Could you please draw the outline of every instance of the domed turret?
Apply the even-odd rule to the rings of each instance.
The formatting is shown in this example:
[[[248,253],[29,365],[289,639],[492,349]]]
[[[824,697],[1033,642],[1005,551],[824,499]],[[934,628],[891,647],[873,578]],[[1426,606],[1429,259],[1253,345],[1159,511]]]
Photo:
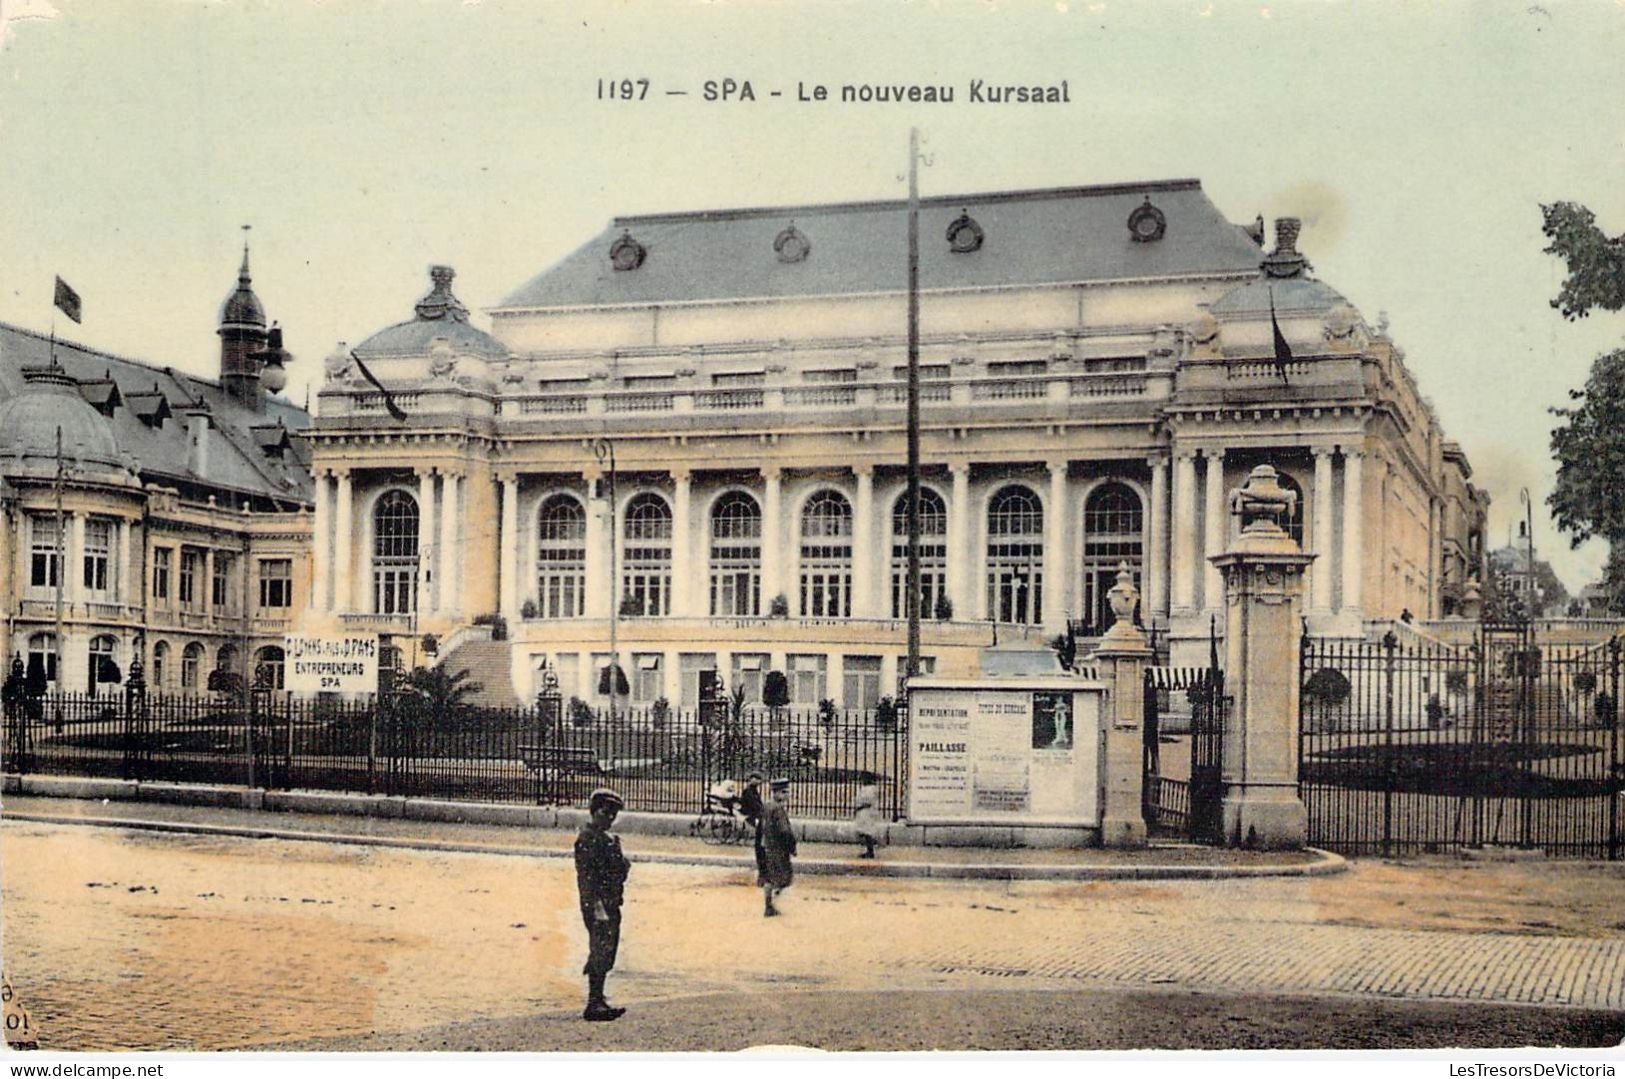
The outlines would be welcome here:
[[[0,459],[18,460],[22,471],[41,473],[55,470],[57,434],[60,429],[62,456],[77,468],[115,473],[122,479],[126,469],[108,420],[80,396],[77,380],[55,365],[23,368],[26,390],[0,405]]]
[[[468,322],[468,309],[450,292],[455,271],[449,266],[431,266],[430,271],[432,287],[430,292],[415,305],[415,319],[393,325],[374,334],[357,346],[355,351],[360,354],[419,357],[427,354],[434,338],[446,338],[454,352],[490,359],[505,358],[509,352],[500,342]]]
[[[220,382],[223,389],[234,398],[257,410],[261,405],[260,369],[267,338],[267,321],[263,306],[251,287],[248,246],[246,240],[236,290],[230,294],[223,305],[218,333],[221,339]]]

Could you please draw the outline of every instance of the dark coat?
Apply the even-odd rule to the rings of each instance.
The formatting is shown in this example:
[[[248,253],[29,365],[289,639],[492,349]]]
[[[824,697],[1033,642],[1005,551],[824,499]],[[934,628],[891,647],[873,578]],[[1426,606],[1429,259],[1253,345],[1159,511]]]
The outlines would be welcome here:
[[[618,837],[589,823],[581,828],[575,843],[574,854],[580,905],[584,918],[590,920],[594,903],[602,902],[607,912],[614,915],[622,905],[625,883],[631,866],[622,851]]]
[[[778,801],[769,801],[765,804],[761,830],[763,857],[763,875],[767,882],[779,888],[789,887],[793,879],[792,857],[796,853],[797,843],[786,808]]]

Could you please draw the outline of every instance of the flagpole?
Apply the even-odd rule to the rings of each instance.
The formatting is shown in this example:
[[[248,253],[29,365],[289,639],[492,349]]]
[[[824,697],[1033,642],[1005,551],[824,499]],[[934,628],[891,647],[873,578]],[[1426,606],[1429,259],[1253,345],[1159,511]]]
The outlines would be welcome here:
[[[63,496],[64,464],[62,450],[62,430],[59,424],[56,429],[54,490],[56,531],[55,542],[56,583],[55,602],[55,633],[54,646],[56,673],[55,679],[59,702],[63,684],[64,658],[63,636],[65,563],[64,546],[64,517]]]

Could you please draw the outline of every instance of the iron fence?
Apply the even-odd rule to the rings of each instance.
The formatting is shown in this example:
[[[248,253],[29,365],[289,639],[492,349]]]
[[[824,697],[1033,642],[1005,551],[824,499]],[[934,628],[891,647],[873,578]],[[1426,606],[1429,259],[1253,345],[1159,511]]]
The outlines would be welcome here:
[[[1396,855],[1495,845],[1540,849],[1558,857],[1621,857],[1621,803],[1625,780],[1620,722],[1621,646],[1617,639],[1598,646],[1540,644],[1528,627],[1486,627],[1469,647],[1400,643],[1391,633],[1382,642],[1305,640],[1302,653],[1299,772],[1311,843],[1346,853]]]
[[[509,709],[458,707],[434,711],[402,699],[355,702],[309,699],[258,690],[243,696],[180,697],[150,694],[54,695],[8,698],[0,738],[0,758],[6,771],[380,794],[496,803],[582,805],[593,787],[613,784],[633,811],[698,813],[708,789],[726,779],[743,780],[750,771],[792,779],[792,812],[807,818],[840,819],[850,815],[859,787],[870,781],[880,789],[882,811],[900,819],[905,807],[906,712],[890,709],[857,711],[714,707],[706,710],[562,708],[556,698]]]

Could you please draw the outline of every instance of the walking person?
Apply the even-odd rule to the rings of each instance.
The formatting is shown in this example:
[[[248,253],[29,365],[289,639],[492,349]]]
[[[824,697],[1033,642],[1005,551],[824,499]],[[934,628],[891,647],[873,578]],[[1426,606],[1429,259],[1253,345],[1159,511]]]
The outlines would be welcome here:
[[[797,843],[787,809],[790,781],[786,778],[776,778],[771,782],[770,797],[764,806],[761,830],[763,858],[762,888],[764,897],[764,917],[771,917],[780,914],[774,902],[777,895],[793,882],[792,856],[796,853]]]
[[[860,858],[874,859],[877,842],[882,835],[884,826],[879,813],[879,794],[877,777],[873,773],[865,772],[860,775],[860,785],[854,798],[854,810],[853,829],[856,836],[865,849]]]
[[[764,778],[760,772],[753,771],[748,774],[745,787],[740,797],[740,810],[753,829],[753,845],[757,874],[757,886],[761,887],[765,883],[766,867],[762,836],[762,826],[765,804],[762,793]]]
[[[605,997],[605,981],[616,960],[620,934],[624,885],[629,872],[629,863],[621,849],[619,838],[611,834],[611,829],[624,804],[622,798],[612,789],[600,788],[591,793],[588,804],[590,819],[580,830],[574,848],[580,908],[589,939],[589,954],[583,970],[588,979],[588,1000],[582,1017],[589,1021],[613,1021],[625,1013],[626,1008],[610,1006]]]

